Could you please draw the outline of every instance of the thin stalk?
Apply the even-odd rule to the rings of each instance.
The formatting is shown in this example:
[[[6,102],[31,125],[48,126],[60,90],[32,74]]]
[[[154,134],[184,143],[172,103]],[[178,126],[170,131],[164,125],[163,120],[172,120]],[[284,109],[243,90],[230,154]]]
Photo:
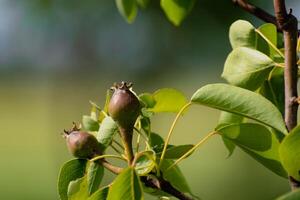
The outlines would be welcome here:
[[[134,158],[134,155],[132,146],[133,132],[133,128],[129,128],[127,129],[119,127],[119,129],[121,136],[123,145],[125,150],[125,154],[127,158],[128,163],[129,167],[131,165]]]
[[[194,146],[193,148],[192,148],[187,152],[175,161],[172,165],[167,168],[167,171],[175,166],[180,162],[187,157],[192,153],[199,147],[207,141],[208,141],[209,138],[218,133],[216,131],[212,131],[214,132],[211,132],[208,134],[195,145]]]
[[[282,58],[286,57],[284,55],[274,44],[257,29],[254,30],[270,45]]]
[[[286,9],[285,0],[273,0],[274,4],[274,9],[277,23],[283,32],[284,39],[285,59],[284,78],[285,100],[285,111],[284,115],[286,127],[290,131],[297,126],[297,119],[298,103],[294,100],[298,98],[297,90],[298,69],[297,62],[297,50],[298,28],[298,22],[296,17],[291,14],[293,13],[287,13]],[[300,182],[290,177],[289,179],[292,191],[300,187]]]
[[[190,102],[188,103],[184,106],[183,106],[176,116],[170,128],[169,132],[165,141],[162,153],[160,158],[160,162],[158,166],[158,172],[161,166],[161,162],[162,163],[165,156],[166,150],[172,134],[176,124],[179,118],[182,114],[192,103]]]
[[[95,162],[93,161],[99,160],[105,158],[116,158],[124,161],[125,159],[123,157],[116,155],[99,155],[101,156],[97,156],[89,160],[92,162]]]

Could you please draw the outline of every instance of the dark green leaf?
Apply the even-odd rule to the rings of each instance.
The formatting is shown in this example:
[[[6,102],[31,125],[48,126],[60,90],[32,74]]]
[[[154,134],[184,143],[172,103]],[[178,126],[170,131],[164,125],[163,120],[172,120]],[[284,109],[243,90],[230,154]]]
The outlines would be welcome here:
[[[139,178],[136,173],[134,169],[131,167],[128,168],[123,170],[122,173],[117,176],[109,190],[107,200],[140,200],[144,199],[141,184]]]
[[[69,183],[79,178],[83,177],[85,172],[87,160],[81,159],[73,159],[75,160],[71,160],[65,163],[61,169],[59,174],[58,185],[58,192],[61,199],[62,200],[68,200],[68,195],[67,195]]]
[[[87,175],[87,182],[89,195],[93,194],[93,193],[99,189],[99,187],[104,175],[104,167],[100,164],[95,162],[91,162],[88,168]]]
[[[150,134],[151,130],[151,122],[149,118],[147,117],[142,117],[140,121],[141,121],[141,127],[147,135],[148,136]]]
[[[253,50],[256,46],[256,40],[257,34],[256,36],[255,28],[252,24],[247,21],[243,20],[237,20],[230,26],[229,35],[230,42],[233,49],[240,47],[246,47],[253,48]]]
[[[243,123],[241,124],[229,125],[221,128],[218,131],[221,135],[234,143],[260,163],[278,175],[286,178],[286,173],[281,164],[278,151],[280,144],[275,135],[274,135],[264,126],[259,124],[249,123]]]
[[[104,149],[102,150],[105,150],[111,143],[115,134],[118,130],[118,127],[114,120],[110,117],[106,117],[102,122],[98,132],[97,135],[97,139],[102,145]]]
[[[226,84],[209,84],[199,89],[192,97],[191,102],[204,105],[221,110],[244,116],[262,123],[275,129],[283,133],[287,132],[282,116],[278,109],[269,101],[267,99],[256,93],[245,89],[230,85]]]
[[[92,195],[87,199],[89,200],[106,200],[107,198],[108,193],[109,189],[109,187],[105,187],[103,188],[102,188],[98,190]]]
[[[191,11],[195,3],[195,0],[161,0],[161,6],[168,18],[173,24],[177,26],[181,24],[181,23]]]
[[[164,144],[164,139],[158,134],[152,132],[150,135],[149,140],[151,148],[157,153],[160,153],[162,151]]]
[[[292,130],[283,140],[280,146],[279,151],[280,157],[283,165],[286,170],[290,176],[299,181],[300,181],[300,126],[298,126]]]
[[[177,159],[184,155],[186,153],[195,146],[193,145],[187,144],[189,145],[184,145],[172,146],[168,148],[167,149],[165,155],[165,159]]]
[[[82,121],[83,128],[88,131],[98,131],[99,127],[99,123],[90,116],[84,115]]]
[[[274,68],[271,72],[268,80],[266,80],[260,89],[259,92],[274,104],[279,110],[283,115],[284,111],[284,79],[283,75],[284,71],[282,68]]]
[[[293,191],[292,191],[276,199],[277,200],[299,200],[300,198],[300,189],[298,189]]]
[[[227,58],[224,66],[224,70],[222,74],[222,77],[227,80],[230,84],[245,88],[251,90],[255,90],[261,86],[264,81],[268,76],[270,72],[275,65],[274,61],[264,54],[256,50],[249,48],[244,47],[240,47],[235,49],[229,54]]]
[[[116,4],[118,9],[120,13],[128,23],[132,23],[135,19],[138,11],[138,8],[136,0],[116,0]]]
[[[161,170],[164,178],[169,181],[172,185],[180,191],[186,193],[190,193],[191,195],[191,191],[185,178],[180,169],[177,165],[167,170],[174,162],[171,160],[164,160],[161,166]]]

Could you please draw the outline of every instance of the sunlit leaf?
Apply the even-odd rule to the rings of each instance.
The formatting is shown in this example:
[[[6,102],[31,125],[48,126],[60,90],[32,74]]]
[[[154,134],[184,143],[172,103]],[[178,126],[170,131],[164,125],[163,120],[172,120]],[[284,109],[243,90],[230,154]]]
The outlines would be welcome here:
[[[256,50],[249,48],[244,47],[240,47],[233,50],[228,56],[225,63],[223,72],[222,77],[227,80],[230,84],[252,90],[255,90],[261,86],[264,81],[268,76],[270,72],[275,65],[274,61],[264,54]]]
[[[137,0],[137,2],[140,7],[144,9],[147,8],[148,4],[149,4],[150,0]]]
[[[104,167],[100,164],[95,162],[91,162],[89,165],[87,172],[87,182],[89,195],[93,194],[93,193],[99,189],[99,187],[104,175]]]
[[[244,47],[255,48],[256,46],[256,35],[255,28],[252,24],[247,21],[243,20],[237,20],[230,26],[229,35],[230,42],[233,49],[240,47]]]
[[[254,92],[245,89],[230,85],[226,84],[210,84],[201,88],[195,92],[191,99],[192,102],[195,103],[208,106],[214,108],[236,114],[255,120],[273,128],[283,133],[287,132],[282,116],[278,109],[268,100],[262,96]]]
[[[154,112],[179,112],[182,107],[187,103],[187,99],[186,98],[182,93],[177,90],[169,88],[164,88],[159,90],[158,90],[152,95],[155,102],[156,102],[154,106],[148,109],[149,111]]]
[[[90,116],[84,115],[82,119],[82,124],[84,129],[88,131],[98,131],[99,127],[99,123]]]
[[[122,173],[117,176],[109,190],[107,200],[142,200],[144,199],[143,195],[142,188],[139,178],[136,173],[134,169],[135,168],[130,167],[122,171]]]
[[[59,174],[58,183],[58,192],[61,199],[62,200],[68,200],[68,194],[67,196],[68,191],[68,187],[70,182],[82,177],[83,177],[85,172],[87,160],[81,159],[74,159],[65,163],[62,167]]]
[[[87,182],[87,178],[85,177],[83,177],[76,180],[70,182],[68,189],[68,200],[80,200],[87,199],[89,195],[88,190]]]
[[[142,102],[146,108],[152,108],[154,107],[156,103],[154,98],[152,94],[148,93],[143,93],[139,95],[139,98]]]
[[[106,187],[99,189],[93,194],[87,199],[89,200],[106,200],[107,198],[108,193],[109,189],[109,187]]]
[[[102,148],[105,148],[102,150],[105,150],[111,143],[115,134],[118,130],[118,127],[115,121],[110,117],[106,117],[102,122],[98,132],[97,135],[97,139],[100,144],[102,144]]]
[[[280,157],[283,165],[286,170],[290,176],[299,181],[300,181],[300,126],[298,126],[292,130],[283,140],[280,146],[279,151]]]
[[[195,3],[195,0],[161,0],[160,4],[165,13],[168,18],[173,24],[177,26],[181,24],[181,22],[185,19],[192,9]]]
[[[140,155],[136,161],[135,169],[138,175],[141,176],[145,175],[152,171],[152,170],[156,165],[156,159],[155,152],[151,151],[143,151],[145,152],[141,152]]]
[[[138,11],[138,8],[136,0],[116,0],[116,4],[118,9],[120,13],[123,17],[128,23],[132,23],[135,19]]]

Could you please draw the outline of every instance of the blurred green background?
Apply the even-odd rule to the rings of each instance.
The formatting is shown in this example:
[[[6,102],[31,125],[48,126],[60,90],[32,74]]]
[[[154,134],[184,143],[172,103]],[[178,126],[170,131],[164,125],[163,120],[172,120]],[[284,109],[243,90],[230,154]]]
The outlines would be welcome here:
[[[188,98],[200,87],[208,83],[224,81],[219,78],[222,71],[223,63],[230,50],[228,38],[228,29],[231,23],[237,19],[246,19],[257,25],[262,23],[233,5],[230,0],[218,1],[198,0],[193,11],[180,27],[172,26],[159,8],[159,1],[152,0],[149,9],[140,12],[135,23],[129,26],[120,16],[113,0],[29,0],[25,1],[11,0],[0,0],[0,123],[1,127],[0,154],[2,160],[0,166],[0,200],[57,200],[56,181],[60,166],[71,157],[60,134],[64,128],[69,128],[72,121],[80,122],[82,114],[88,114],[90,107],[88,101],[92,100],[101,105],[104,101],[106,90],[116,81],[132,81],[136,92],[152,92],[159,88],[173,87],[183,91]],[[287,181],[277,176],[263,167],[238,149],[231,158],[227,158],[227,152],[219,136],[215,136],[180,166],[195,194],[206,200],[228,199],[233,200],[266,200],[271,199],[289,190]],[[178,123],[172,140],[173,144],[194,143],[213,129],[218,119],[219,111],[195,105]],[[162,114],[153,118],[153,130],[165,136],[174,117],[174,114]],[[294,14],[300,18],[300,6],[297,0],[289,0],[288,7],[294,7]],[[271,2],[252,1],[272,12]],[[147,195],[147,199],[155,199]]]

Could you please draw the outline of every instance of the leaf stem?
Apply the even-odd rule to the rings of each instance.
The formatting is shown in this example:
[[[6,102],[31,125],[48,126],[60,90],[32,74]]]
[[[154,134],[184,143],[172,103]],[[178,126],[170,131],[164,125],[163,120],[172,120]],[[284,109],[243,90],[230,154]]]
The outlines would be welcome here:
[[[192,103],[190,102],[188,103],[181,108],[181,109],[176,116],[171,126],[168,134],[164,144],[163,150],[161,155],[160,160],[158,167],[158,172],[160,168],[164,158],[170,138],[172,134],[176,124],[178,120],[181,115]]]
[[[285,68],[283,67],[285,67],[283,63],[275,63],[275,67]]]
[[[200,146],[207,141],[208,141],[209,138],[218,133],[215,131],[213,131],[208,134],[202,139],[192,148],[187,152],[175,161],[172,165],[167,168],[167,171],[172,168],[180,162],[187,157]]]
[[[123,157],[116,155],[99,155],[101,156],[97,156],[89,160],[92,162],[95,162],[93,161],[99,160],[105,158],[115,158],[120,159],[124,161],[125,160],[126,161]]]
[[[284,55],[272,42],[264,35],[263,34],[260,30],[256,29],[255,30],[269,45],[283,58],[285,58]]]

